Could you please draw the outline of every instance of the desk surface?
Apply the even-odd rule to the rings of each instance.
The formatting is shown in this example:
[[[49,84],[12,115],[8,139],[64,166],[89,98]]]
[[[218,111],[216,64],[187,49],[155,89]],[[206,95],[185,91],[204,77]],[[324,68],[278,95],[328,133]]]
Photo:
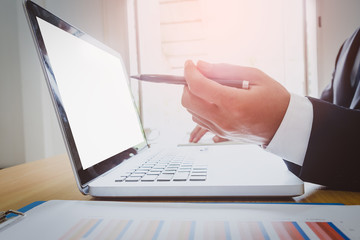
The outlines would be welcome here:
[[[54,199],[63,200],[100,200],[94,197],[82,195],[77,188],[68,158],[65,154],[60,156],[54,157],[20,165],[0,170],[0,210],[14,209],[18,209],[35,201],[45,201]],[[339,191],[327,190],[320,186],[307,183],[305,185],[305,194],[299,197],[287,198],[234,198],[190,199],[183,198],[171,199],[132,199],[126,198],[111,200],[124,201],[176,201],[180,202],[189,201],[208,201],[231,202],[294,202],[317,203],[325,203],[360,204],[360,192]]]

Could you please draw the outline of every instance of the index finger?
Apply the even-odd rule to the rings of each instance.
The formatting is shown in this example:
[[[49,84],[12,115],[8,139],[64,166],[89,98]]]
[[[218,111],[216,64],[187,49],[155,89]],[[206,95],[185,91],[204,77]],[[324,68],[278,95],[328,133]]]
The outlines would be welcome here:
[[[261,73],[258,69],[250,67],[246,67],[242,66],[220,63],[214,64],[199,60],[197,64],[197,69],[205,76],[209,78],[221,79],[238,80],[245,80],[250,81],[251,84],[255,84],[260,81],[261,81]]]

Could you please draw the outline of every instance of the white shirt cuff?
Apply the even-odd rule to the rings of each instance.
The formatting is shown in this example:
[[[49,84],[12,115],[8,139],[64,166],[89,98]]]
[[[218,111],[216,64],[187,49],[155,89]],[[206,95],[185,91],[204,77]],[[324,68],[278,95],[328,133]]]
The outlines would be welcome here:
[[[291,94],[289,105],[284,117],[278,129],[273,138],[269,144],[266,148],[266,150],[283,158],[284,159],[300,166],[302,166],[305,157],[312,127],[313,117],[313,107],[309,99],[295,94]]]

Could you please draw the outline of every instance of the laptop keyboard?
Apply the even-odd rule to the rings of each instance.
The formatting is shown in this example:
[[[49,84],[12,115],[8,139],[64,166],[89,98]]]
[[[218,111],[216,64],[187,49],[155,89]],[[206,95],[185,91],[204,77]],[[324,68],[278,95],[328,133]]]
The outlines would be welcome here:
[[[183,155],[179,155],[172,153],[160,155],[156,155],[151,157],[144,163],[137,168],[132,169],[119,177],[114,182],[152,182],[187,181],[205,181],[207,177],[208,170],[206,165],[202,165],[196,164],[192,161],[188,159]]]

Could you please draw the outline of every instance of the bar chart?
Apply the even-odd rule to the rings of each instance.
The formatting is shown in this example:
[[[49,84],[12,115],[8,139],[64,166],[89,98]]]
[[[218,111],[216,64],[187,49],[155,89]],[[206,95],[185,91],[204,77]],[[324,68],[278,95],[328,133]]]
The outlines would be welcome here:
[[[13,224],[0,230],[0,239],[49,239],[72,240],[80,239],[85,240],[138,240],[164,240],[236,240],[240,239],[253,240],[326,239],[343,239],[360,240],[360,205],[312,204],[283,204],[271,203],[267,204],[247,203],[192,203],[142,202],[92,201],[72,201],[52,200],[44,203],[28,211],[25,217]]]
[[[226,240],[235,239],[254,239],[258,240],[263,239],[321,239],[350,239],[334,222],[312,222],[278,221],[187,221],[140,220],[104,219],[81,219],[60,238],[61,240],[72,239],[107,239],[111,240],[130,239],[174,239],[181,240],[204,239],[208,240],[215,239],[222,239]]]

